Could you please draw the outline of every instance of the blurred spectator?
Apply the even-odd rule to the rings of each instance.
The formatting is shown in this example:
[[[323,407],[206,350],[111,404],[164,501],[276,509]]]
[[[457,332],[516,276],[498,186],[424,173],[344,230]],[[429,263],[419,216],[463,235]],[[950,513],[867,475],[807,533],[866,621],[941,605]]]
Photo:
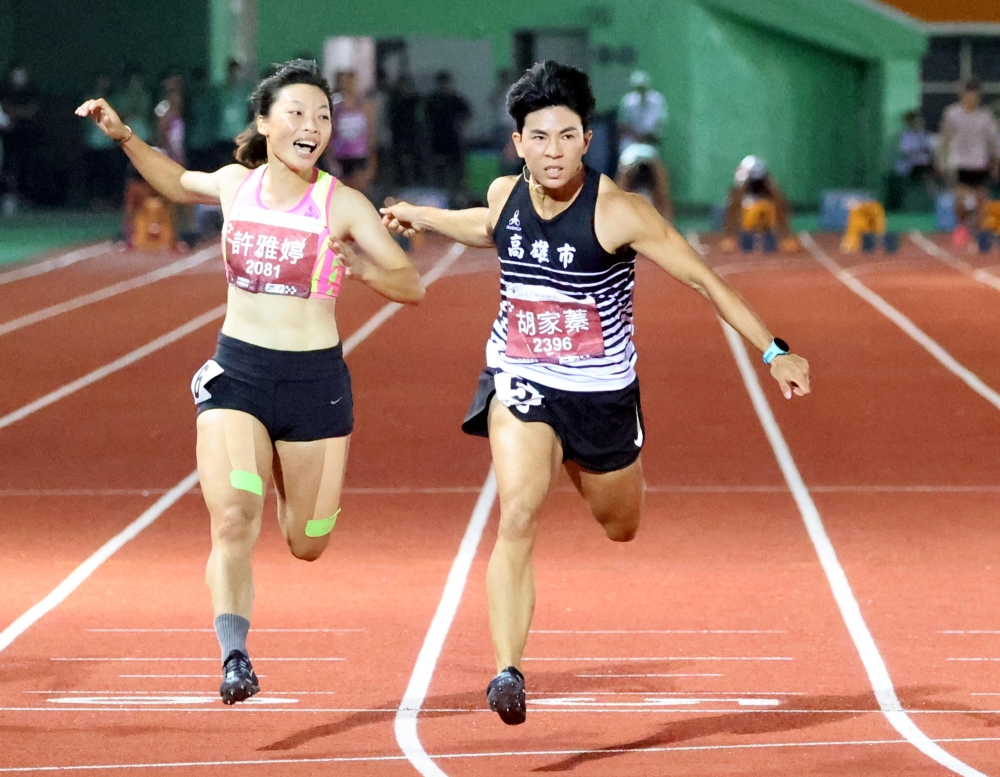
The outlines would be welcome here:
[[[198,67],[192,70],[187,106],[187,117],[185,139],[189,168],[193,170],[209,171],[216,169],[216,134],[219,121],[218,96],[209,81],[207,70],[203,67]]]
[[[634,71],[629,79],[633,90],[624,95],[619,104],[617,128],[619,139],[619,154],[616,183],[627,191],[645,192],[658,212],[667,219],[672,219],[673,207],[669,191],[669,175],[660,158],[659,148],[662,128],[668,118],[668,110],[662,94],[652,88],[649,74],[644,71]]]
[[[116,93],[112,101],[122,119],[133,131],[139,138],[148,143],[155,140],[153,131],[152,116],[152,100],[140,67],[133,65],[127,68],[125,89],[120,93]]]
[[[624,95],[619,103],[618,118],[619,150],[624,149],[628,144],[636,142],[659,146],[662,129],[669,117],[668,109],[662,94],[651,88],[651,80],[649,74],[644,71],[634,71],[629,78],[633,90]]]
[[[472,116],[472,110],[468,102],[454,88],[451,74],[442,70],[436,77],[436,89],[426,99],[426,115],[429,137],[432,184],[443,186],[453,192],[460,190],[464,182],[464,158],[463,137],[464,129]]]
[[[420,113],[421,98],[416,92],[412,77],[404,73],[399,76],[388,100],[388,120],[391,150],[390,155],[393,167],[392,173],[395,185],[410,186],[416,183],[420,174],[420,155],[422,128]]]
[[[16,212],[20,199],[27,190],[32,144],[38,133],[38,113],[41,105],[39,92],[34,84],[28,67],[21,62],[11,68],[6,82],[0,89],[0,104],[9,121],[9,128],[6,132],[4,175],[5,189],[0,207],[4,215],[11,216]]]
[[[384,71],[379,69],[376,75],[376,83],[368,96],[374,129],[373,134],[374,146],[372,150],[373,162],[375,173],[380,180],[384,179],[388,173],[390,151],[392,143],[388,112],[389,92]]]
[[[739,164],[734,177],[734,183],[729,192],[726,203],[721,250],[725,252],[735,251],[737,247],[736,235],[743,238],[753,233],[770,234],[781,240],[781,251],[796,252],[800,247],[790,228],[790,209],[782,190],[770,174],[764,161],[760,157],[748,156]]]
[[[117,206],[121,199],[124,188],[122,154],[113,141],[99,129],[95,123],[89,121],[85,128],[84,143],[86,151],[87,189],[90,205],[112,205]],[[110,78],[102,73],[97,78],[91,94],[92,98],[104,98],[110,100]]]
[[[3,171],[4,154],[3,137],[6,132],[11,126],[11,120],[3,110],[2,106],[0,106],[0,185],[2,185]]]
[[[212,167],[217,167],[234,162],[235,139],[247,126],[251,119],[249,99],[254,85],[247,79],[244,69],[237,59],[229,59],[227,66],[227,80],[220,90],[218,100],[219,121],[216,136],[216,158]]]
[[[158,145],[172,160],[186,167],[185,142],[185,126],[183,108],[183,78],[179,73],[170,72],[162,80],[163,97],[154,110],[157,120]]]
[[[956,174],[955,207],[957,226],[953,234],[953,242],[956,247],[964,248],[969,244],[969,227],[978,228],[978,216],[989,196],[988,190],[991,178],[996,179],[1000,162],[1000,133],[996,119],[990,111],[980,106],[980,89],[978,81],[970,80],[963,89],[960,101],[949,106],[945,111],[941,122],[939,163]]]
[[[902,204],[906,190],[913,185],[923,186],[932,201],[936,195],[935,150],[935,141],[931,134],[926,131],[922,114],[915,110],[907,113],[904,117],[905,127],[900,137],[893,167],[893,174],[890,179],[887,205],[890,210],[898,209]]]
[[[340,179],[349,186],[363,192],[367,192],[375,170],[375,126],[372,103],[358,93],[356,74],[350,70],[337,73],[335,101],[333,108],[333,131],[328,150],[336,164]]]
[[[498,71],[497,78],[492,97],[492,105],[495,111],[494,122],[494,132],[495,144],[500,156],[500,175],[511,175],[520,173],[524,163],[518,156],[512,137],[517,130],[516,120],[508,113],[506,99],[508,90],[515,80],[512,70],[506,68]]]

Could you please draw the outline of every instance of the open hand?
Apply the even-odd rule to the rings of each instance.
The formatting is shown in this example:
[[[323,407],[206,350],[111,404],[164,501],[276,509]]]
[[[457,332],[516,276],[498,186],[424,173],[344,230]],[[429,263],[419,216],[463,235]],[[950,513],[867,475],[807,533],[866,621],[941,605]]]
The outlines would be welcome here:
[[[103,97],[86,101],[75,110],[75,114],[81,117],[90,117],[104,134],[113,140],[118,141],[125,139],[131,134],[116,112]]]
[[[782,392],[786,399],[791,399],[793,395],[803,396],[811,392],[809,368],[808,362],[803,358],[794,354],[786,354],[775,357],[770,366],[772,376],[778,382]]]
[[[355,252],[345,240],[341,239],[333,239],[331,245],[336,260],[345,267],[346,275],[356,280],[364,281],[371,267],[370,263]]]

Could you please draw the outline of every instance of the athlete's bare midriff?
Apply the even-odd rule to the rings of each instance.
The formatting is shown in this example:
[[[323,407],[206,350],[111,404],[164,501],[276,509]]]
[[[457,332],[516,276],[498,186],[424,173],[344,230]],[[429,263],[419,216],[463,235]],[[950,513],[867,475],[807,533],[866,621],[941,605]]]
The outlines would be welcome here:
[[[227,336],[262,347],[279,350],[298,351],[325,349],[337,345],[340,341],[335,315],[336,303],[335,299],[307,299],[250,293],[229,285],[227,311],[221,332]]]

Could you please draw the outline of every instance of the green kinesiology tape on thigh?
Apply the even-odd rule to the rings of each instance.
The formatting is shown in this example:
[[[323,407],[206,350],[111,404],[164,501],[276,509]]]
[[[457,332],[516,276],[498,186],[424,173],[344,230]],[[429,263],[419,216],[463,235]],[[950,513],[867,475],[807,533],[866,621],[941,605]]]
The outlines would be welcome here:
[[[333,530],[341,509],[338,509],[332,517],[326,519],[310,520],[306,523],[305,530],[306,536],[315,538],[325,536]]]
[[[234,489],[246,491],[253,493],[259,496],[263,496],[263,487],[262,480],[259,475],[241,470],[233,470],[230,475],[230,483]]]

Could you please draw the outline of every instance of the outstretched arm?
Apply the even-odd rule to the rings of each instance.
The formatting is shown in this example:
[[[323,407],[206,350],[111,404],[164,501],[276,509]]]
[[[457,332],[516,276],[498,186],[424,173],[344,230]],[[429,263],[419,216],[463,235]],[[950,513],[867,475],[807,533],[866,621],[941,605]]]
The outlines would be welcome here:
[[[135,136],[104,98],[85,101],[75,112],[78,116],[91,118],[102,132],[121,146],[140,174],[159,192],[174,202],[219,204],[223,179],[245,173],[246,169],[238,165],[229,165],[214,173],[206,173],[189,171]]]
[[[474,247],[490,247],[494,245],[492,235],[493,225],[511,194],[517,178],[509,176],[496,179],[490,186],[487,197],[490,206],[454,211],[430,207],[415,206],[404,202],[389,204],[381,210],[384,225],[392,231],[408,236],[424,230],[435,231],[461,243]]]
[[[676,230],[662,219],[643,197],[621,193],[623,198],[616,207],[619,217],[632,234],[630,245],[678,280],[699,292],[711,302],[719,315],[747,340],[763,353],[770,347],[774,337],[763,322],[737,292],[709,267]],[[771,373],[778,383],[784,396],[789,399],[794,395],[802,396],[810,392],[809,364],[805,359],[795,354],[788,354],[774,359],[771,363]]]
[[[403,202],[398,202],[381,209],[383,223],[387,229],[409,237],[420,231],[434,231],[466,245],[476,247],[488,247],[493,245],[489,220],[489,208],[481,207],[455,211],[426,206],[418,206]]]

